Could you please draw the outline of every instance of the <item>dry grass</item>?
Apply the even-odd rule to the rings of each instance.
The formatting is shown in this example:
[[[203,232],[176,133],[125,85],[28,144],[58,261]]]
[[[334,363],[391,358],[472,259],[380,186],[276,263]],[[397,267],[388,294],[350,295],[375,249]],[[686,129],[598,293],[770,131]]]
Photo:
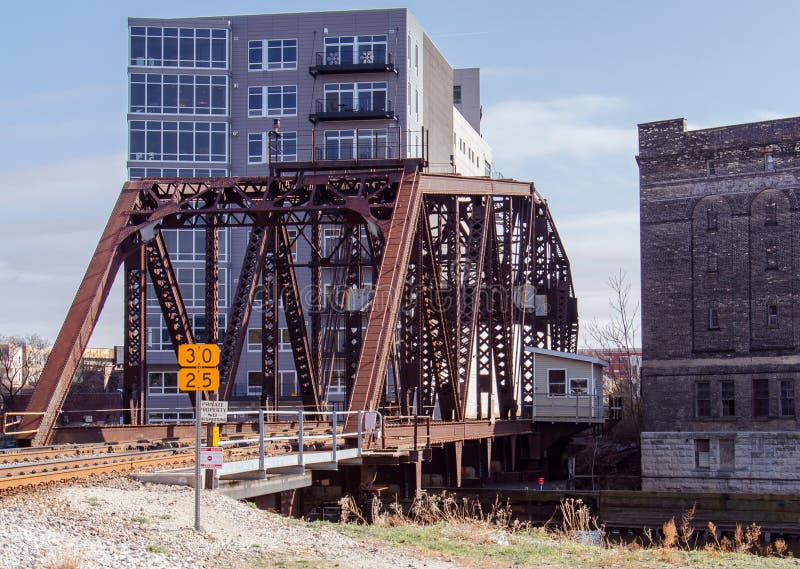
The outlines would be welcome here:
[[[351,496],[341,499],[343,522],[355,522],[365,530],[356,531],[353,525],[340,526],[347,533],[354,535],[361,533],[390,540],[398,545],[415,544],[420,548],[466,557],[488,556],[519,564],[529,563],[532,559],[549,560],[563,555],[585,557],[584,561],[616,560],[636,560],[643,563],[641,567],[659,566],[682,566],[691,560],[698,567],[717,567],[716,562],[733,560],[730,567],[760,567],[764,557],[780,558],[792,556],[785,542],[780,539],[771,544],[760,546],[761,530],[756,524],[745,527],[737,526],[732,535],[721,537],[713,523],[708,523],[708,539],[694,526],[696,509],[694,505],[681,515],[679,522],[673,517],[662,525],[660,535],[646,529],[643,537],[629,543],[609,541],[604,534],[604,527],[580,499],[563,499],[559,505],[560,523],[551,521],[542,529],[514,520],[510,506],[497,500],[487,511],[476,499],[459,498],[447,493],[432,495],[422,493],[405,512],[399,503],[393,504],[370,525]],[[601,547],[586,548],[590,538],[599,538]],[[514,545],[510,549],[501,546]]]
[[[48,563],[42,566],[42,569],[80,569],[81,559],[76,555],[67,555],[67,556],[54,562]]]

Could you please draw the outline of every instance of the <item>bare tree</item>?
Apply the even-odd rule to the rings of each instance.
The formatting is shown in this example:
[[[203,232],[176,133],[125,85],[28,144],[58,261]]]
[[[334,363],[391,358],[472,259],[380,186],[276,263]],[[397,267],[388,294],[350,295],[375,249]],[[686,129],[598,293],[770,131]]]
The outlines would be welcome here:
[[[637,436],[641,429],[642,415],[640,370],[641,366],[640,349],[636,347],[639,340],[640,324],[639,302],[631,297],[631,285],[625,272],[621,268],[616,274],[609,277],[607,284],[611,291],[611,297],[609,302],[610,314],[609,320],[604,322],[593,321],[587,325],[588,334],[597,349],[597,355],[613,354],[622,365],[614,366],[610,371],[612,382],[608,387],[609,394],[621,396],[623,401],[623,420],[634,430],[631,434]]]
[[[35,334],[24,336],[7,336],[0,334],[0,411],[10,408],[13,401],[22,390],[34,387],[39,378],[50,350],[50,342]]]

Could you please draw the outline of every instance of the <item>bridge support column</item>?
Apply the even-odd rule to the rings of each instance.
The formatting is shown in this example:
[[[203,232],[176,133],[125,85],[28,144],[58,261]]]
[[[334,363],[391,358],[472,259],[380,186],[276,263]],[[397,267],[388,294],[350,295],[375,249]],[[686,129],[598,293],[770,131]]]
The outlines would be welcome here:
[[[517,471],[517,463],[516,459],[517,455],[517,442],[518,438],[517,435],[511,435],[508,439],[510,446],[510,471],[515,472]]]
[[[493,441],[491,438],[488,438],[483,441],[483,445],[485,445],[485,458],[481,458],[481,462],[485,465],[485,469],[482,478],[485,479],[489,479],[491,476],[492,451]]]
[[[462,485],[462,463],[463,445],[463,441],[457,441],[453,443],[453,456],[454,460],[453,461],[455,473],[455,486],[460,488]]]

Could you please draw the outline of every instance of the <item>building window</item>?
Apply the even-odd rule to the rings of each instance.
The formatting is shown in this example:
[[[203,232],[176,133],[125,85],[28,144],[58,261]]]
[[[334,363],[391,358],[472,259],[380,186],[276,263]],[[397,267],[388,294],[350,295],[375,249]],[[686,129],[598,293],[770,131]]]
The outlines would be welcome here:
[[[268,133],[264,132],[260,133],[248,133],[248,164],[263,164],[269,161],[273,162],[282,161],[296,161],[298,156],[297,151],[297,132],[282,132],[277,135],[270,137]]]
[[[261,351],[262,347],[262,330],[258,328],[247,329],[247,347],[248,351],[252,352],[256,352]]]
[[[279,328],[279,351],[291,351],[292,347],[291,341],[289,333],[288,328]]]
[[[778,305],[775,303],[771,303],[767,305],[767,328],[779,328],[779,316]]]
[[[570,395],[588,395],[588,378],[570,378],[569,382],[570,386]]]
[[[708,330],[719,330],[720,328],[719,315],[717,307],[710,307],[708,310],[708,315],[707,326]]]
[[[722,470],[733,470],[735,466],[735,440],[731,438],[724,438],[719,440],[719,468]]]
[[[765,270],[776,270],[779,268],[778,261],[778,248],[776,238],[767,238],[765,241],[765,247],[766,265]]]
[[[205,262],[205,251],[206,229],[191,229],[170,229],[160,230],[172,262],[194,261]],[[222,262],[227,262],[228,236],[228,231],[224,229],[219,229],[219,247],[218,260]],[[227,269],[222,268],[221,279],[225,279]],[[220,286],[226,285],[220,282]]]
[[[453,103],[456,104],[461,104],[462,100],[462,86],[460,85],[454,85],[453,88]]]
[[[548,394],[551,395],[562,396],[566,395],[566,369],[548,369]]]
[[[775,169],[774,157],[772,153],[766,153],[764,156],[764,166],[766,171],[771,171]]]
[[[795,416],[795,394],[794,380],[780,380],[780,416]]]
[[[333,83],[324,85],[325,101],[325,112],[362,112],[383,111],[387,110],[387,100],[388,82],[363,82],[361,83]]]
[[[710,439],[695,439],[695,460],[696,468],[702,469],[706,469],[710,468]]]
[[[148,412],[148,424],[163,423],[187,423],[195,421],[193,412]]]
[[[250,40],[248,43],[248,71],[258,71],[263,70],[263,40]]]
[[[387,63],[387,35],[375,35],[373,36],[348,36],[325,38],[325,65],[341,65]]]
[[[328,395],[346,395],[347,373],[347,360],[344,358],[334,358],[333,362],[333,366],[328,387]]]
[[[148,372],[148,395],[157,395],[178,394],[178,389],[177,372],[172,372],[161,371],[157,372]]]
[[[353,159],[355,156],[355,130],[331,130],[325,132],[325,159],[332,160]]]
[[[139,168],[129,168],[129,180],[135,180],[147,177],[227,177],[227,169],[191,168]],[[162,230],[163,233],[169,230]]]
[[[267,40],[267,70],[290,70],[297,69],[297,39],[277,39],[277,40]]]
[[[165,67],[206,68],[227,69],[227,30],[223,29],[158,27],[130,27],[130,66]]]
[[[710,383],[707,381],[699,381],[695,383],[696,401],[696,417],[711,417],[711,398]]]
[[[415,50],[415,65],[417,76],[419,73],[419,46],[416,42],[414,46]]]
[[[265,141],[267,134],[262,132],[263,133],[248,133],[248,164],[262,164],[266,162]]]
[[[707,249],[707,272],[718,272],[718,256],[717,251],[715,245],[709,245]]]
[[[299,386],[296,371],[292,370],[284,370],[278,372],[279,377],[280,393],[281,397],[297,397],[299,393]]]
[[[160,121],[130,121],[129,160],[136,161],[150,160],[159,161],[227,162],[227,123]]]
[[[753,417],[767,417],[769,414],[769,381],[766,379],[753,379]]]
[[[201,308],[205,307],[205,296],[206,288],[204,267],[175,267],[176,276],[184,303],[187,308]],[[220,266],[218,280],[219,302],[219,307],[223,308],[227,307],[227,268]]]
[[[707,163],[707,171],[709,176],[714,176],[716,173],[716,164],[714,160],[709,160]]]
[[[364,159],[387,158],[389,153],[388,144],[388,129],[357,129],[357,155],[359,159]]]
[[[415,115],[417,122],[419,119],[419,91],[415,89]]]
[[[297,142],[297,132],[282,132],[272,138],[270,142],[271,146],[270,151],[271,161],[297,161],[298,157]]]
[[[248,117],[261,117],[265,116],[272,117],[297,116],[297,86],[293,85],[280,85],[278,86],[266,86],[249,87],[248,92]]]
[[[195,340],[202,343],[207,340],[205,333],[205,314],[201,313],[189,314],[195,339]],[[218,339],[218,343],[222,345],[224,337],[224,332],[227,326],[227,314],[218,314],[218,331],[220,331]]]
[[[734,381],[721,381],[720,386],[721,416],[726,417],[733,417],[736,415],[735,404],[736,404],[735,397],[735,385]]]
[[[707,214],[707,231],[718,231],[718,212],[712,208],[708,208],[706,212]]]
[[[774,226],[778,225],[777,214],[777,202],[775,199],[771,199],[765,206],[765,226]]]
[[[147,351],[165,351],[169,352],[173,350],[170,335],[161,313],[147,313]],[[189,314],[193,333],[197,342],[202,342],[206,340],[205,331],[205,314],[197,313]],[[225,331],[227,324],[227,314],[219,314],[218,326],[218,330]],[[218,343],[222,344],[222,333],[218,339]]]
[[[249,371],[247,375],[247,396],[260,396],[262,393],[263,377],[263,373],[260,371]]]
[[[130,101],[129,112],[136,113],[206,115],[227,115],[227,77],[223,75],[208,76],[144,74],[131,74],[130,79]]]

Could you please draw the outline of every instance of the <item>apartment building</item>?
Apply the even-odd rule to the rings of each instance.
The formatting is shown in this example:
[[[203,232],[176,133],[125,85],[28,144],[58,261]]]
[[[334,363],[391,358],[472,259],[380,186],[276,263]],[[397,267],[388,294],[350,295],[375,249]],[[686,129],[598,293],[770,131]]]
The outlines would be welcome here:
[[[266,175],[272,162],[426,157],[431,171],[491,176],[492,152],[480,134],[480,90],[478,69],[453,70],[408,9],[372,10],[169,19],[129,18],[128,103],[129,152],[127,165],[130,179],[155,176],[231,176]],[[181,421],[193,418],[186,396],[178,392],[175,357],[155,296],[148,293],[148,419],[155,421]],[[205,286],[203,230],[163,231],[196,338],[203,339]],[[226,328],[228,310],[248,234],[247,229],[220,230],[220,331]],[[236,379],[233,398],[242,402],[257,401],[260,394],[260,330],[257,325],[249,332]],[[285,403],[297,401],[298,389],[287,332],[281,329],[279,382],[272,399]],[[326,392],[331,402],[344,399],[344,370],[334,357],[332,379]],[[293,253],[300,264],[311,255],[308,246],[298,239]],[[334,229],[323,237],[323,249],[338,237]],[[334,350],[343,350],[344,336],[333,340]],[[256,304],[250,323],[260,321],[260,307]]]

